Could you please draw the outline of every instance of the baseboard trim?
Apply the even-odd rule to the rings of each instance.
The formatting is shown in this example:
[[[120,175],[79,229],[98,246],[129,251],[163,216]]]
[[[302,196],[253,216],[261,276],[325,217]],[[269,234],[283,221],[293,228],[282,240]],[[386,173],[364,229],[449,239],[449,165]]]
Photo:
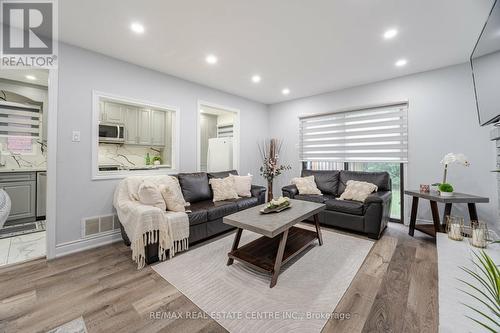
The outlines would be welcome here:
[[[120,241],[123,240],[119,229],[114,232],[89,238],[81,239],[56,245],[55,258],[60,257],[90,249]]]

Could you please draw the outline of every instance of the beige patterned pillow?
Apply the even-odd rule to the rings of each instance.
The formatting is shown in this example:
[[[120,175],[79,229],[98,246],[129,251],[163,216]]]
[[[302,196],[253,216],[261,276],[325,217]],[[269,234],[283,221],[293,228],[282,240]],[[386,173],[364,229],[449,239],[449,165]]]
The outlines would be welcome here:
[[[181,188],[178,179],[175,177],[169,176],[167,180],[166,179],[166,184],[161,184],[159,187],[162,196],[166,204],[167,210],[177,212],[185,212],[185,207],[189,205],[185,200],[182,194]]]
[[[165,202],[157,185],[149,180],[143,180],[138,189],[138,196],[139,200],[142,204],[147,205],[153,206],[161,209],[166,210]]]
[[[304,177],[297,177],[292,179],[291,183],[295,185],[296,185],[300,195],[306,194],[304,195],[320,195],[322,194],[320,190],[318,189],[314,179],[314,175],[310,175],[312,176]]]
[[[374,192],[378,190],[377,186],[371,183],[360,181],[349,180],[346,185],[347,185],[345,190],[338,199],[341,200],[352,200],[357,201],[364,202],[369,195]]]
[[[243,176],[233,175],[229,175],[229,177],[233,178],[235,186],[236,193],[237,193],[239,197],[251,197],[251,193],[252,175]]]
[[[210,179],[209,184],[211,185],[213,193],[213,202],[226,200],[231,199],[237,199],[238,195],[236,191],[234,182],[234,178],[230,177],[226,177],[221,179],[215,178]]]

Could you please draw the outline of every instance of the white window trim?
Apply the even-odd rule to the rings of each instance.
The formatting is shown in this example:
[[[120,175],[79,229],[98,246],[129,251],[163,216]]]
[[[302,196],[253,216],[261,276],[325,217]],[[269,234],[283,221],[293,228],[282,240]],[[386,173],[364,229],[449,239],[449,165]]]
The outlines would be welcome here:
[[[178,173],[178,166],[180,159],[180,110],[178,107],[167,105],[116,95],[95,90],[92,90],[92,151],[92,180],[120,179],[132,176],[171,174]],[[175,112],[175,124],[173,129],[172,148],[173,152],[172,157],[172,168],[163,168],[152,170],[137,170],[133,171],[127,170],[122,170],[114,172],[107,171],[106,173],[98,171],[98,151],[99,147],[98,136],[99,114],[100,112],[99,101],[101,97],[114,102],[141,107],[146,107],[169,110]]]
[[[200,126],[201,122],[201,117],[200,112],[201,106],[206,106],[232,112],[236,114],[235,120],[233,126],[233,145],[237,148],[233,153],[233,169],[240,172],[240,110],[230,107],[202,100],[199,99],[197,103],[196,132],[197,130],[196,143],[196,150],[197,154],[196,159],[196,169],[198,172],[201,171],[200,165],[201,163],[201,147],[200,143],[201,135],[201,130]]]

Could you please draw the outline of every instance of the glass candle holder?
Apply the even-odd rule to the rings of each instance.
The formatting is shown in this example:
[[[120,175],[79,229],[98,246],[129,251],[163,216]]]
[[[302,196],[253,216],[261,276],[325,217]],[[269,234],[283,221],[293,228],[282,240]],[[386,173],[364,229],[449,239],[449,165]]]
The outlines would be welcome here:
[[[460,217],[452,216],[447,216],[446,219],[447,234],[450,239],[459,241],[463,240],[463,237],[464,219]]]
[[[471,243],[474,247],[483,248],[487,247],[488,237],[488,231],[487,226],[485,222],[478,221],[474,223],[471,223],[472,230],[472,234]]]

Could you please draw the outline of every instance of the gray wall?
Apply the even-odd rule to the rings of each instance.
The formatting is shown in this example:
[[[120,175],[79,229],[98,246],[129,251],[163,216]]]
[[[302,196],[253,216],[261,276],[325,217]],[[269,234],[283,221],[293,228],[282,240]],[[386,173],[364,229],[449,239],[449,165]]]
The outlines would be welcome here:
[[[267,109],[265,105],[127,63],[99,54],[71,46],[61,44],[59,62],[57,180],[57,206],[56,245],[80,239],[80,220],[85,217],[109,214],[113,212],[112,203],[113,192],[118,180],[91,180],[91,143],[92,89],[131,98],[180,107],[180,158],[179,169],[184,172],[191,172],[197,170],[196,162],[197,158],[196,142],[197,100],[201,100],[238,109],[241,113],[241,146],[240,171],[243,175],[249,172],[254,175],[255,183],[262,183],[258,172],[260,164],[257,146],[257,142],[268,136],[268,118]],[[81,142],[73,143],[71,139],[73,129],[81,131]]]
[[[286,139],[286,149],[281,155],[282,162],[293,164],[293,170],[280,178],[275,186],[276,190],[275,194],[279,194],[281,186],[288,184],[291,178],[300,174],[300,163],[298,157],[299,124],[298,116],[303,114],[327,112],[341,109],[390,101],[409,100],[409,161],[407,175],[407,187],[415,189],[421,184],[427,184],[442,180],[442,167],[439,162],[447,152],[462,152],[469,157],[471,164],[469,168],[454,165],[450,167],[448,179],[450,183],[454,184],[457,191],[489,196],[491,204],[478,204],[479,215],[491,225],[496,224],[498,230],[497,184],[494,173],[489,172],[495,168],[494,146],[489,140],[489,127],[480,128],[476,111],[470,69],[467,64],[463,64],[423,73],[300,99],[269,106],[270,127],[272,136]],[[418,218],[430,219],[429,209],[424,201]],[[455,207],[453,213],[465,213],[465,207]]]

